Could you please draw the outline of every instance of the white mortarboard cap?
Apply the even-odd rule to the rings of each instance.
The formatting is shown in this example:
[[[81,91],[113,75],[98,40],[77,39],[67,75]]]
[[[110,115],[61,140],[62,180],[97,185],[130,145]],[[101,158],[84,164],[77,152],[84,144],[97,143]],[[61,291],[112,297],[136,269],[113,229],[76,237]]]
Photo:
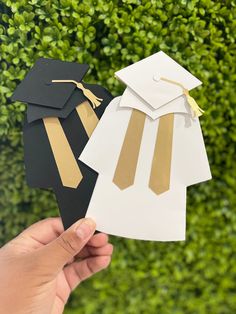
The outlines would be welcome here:
[[[140,101],[150,107],[148,110],[149,113],[167,104],[174,105],[170,103],[183,95],[183,89],[179,86],[163,80],[161,78],[180,83],[185,89],[190,90],[202,84],[203,83],[162,51],[160,51],[119,71],[115,72],[115,76],[127,86],[126,95],[124,95],[122,107],[124,104],[124,100],[129,94],[129,97],[136,96],[136,98],[140,98]],[[185,112],[186,108],[186,105],[182,105],[182,111],[179,105],[179,112]],[[185,103],[182,97],[182,104]],[[153,118],[157,115],[154,113]],[[172,111],[176,113],[176,110]]]

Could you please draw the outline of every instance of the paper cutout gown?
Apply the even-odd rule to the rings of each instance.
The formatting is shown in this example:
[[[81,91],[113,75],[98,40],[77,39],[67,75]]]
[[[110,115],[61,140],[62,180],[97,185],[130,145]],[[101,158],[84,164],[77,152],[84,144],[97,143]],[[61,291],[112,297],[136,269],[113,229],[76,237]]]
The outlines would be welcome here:
[[[111,234],[136,239],[163,241],[177,241],[185,239],[186,211],[186,192],[187,186],[210,179],[211,175],[203,139],[199,119],[191,117],[188,110],[183,107],[185,100],[183,95],[182,100],[178,98],[177,102],[182,102],[182,106],[176,106],[176,112],[174,105],[170,104],[170,109],[164,110],[155,120],[146,115],[139,156],[136,170],[134,184],[126,189],[120,189],[113,181],[115,171],[128,125],[135,102],[120,106],[122,97],[117,97],[112,100],[79,158],[83,162],[99,173],[95,188],[86,215],[95,219],[97,223],[97,230]],[[155,194],[148,186],[155,143],[158,126],[161,116],[170,112],[174,112],[173,141],[169,190],[159,195]]]
[[[42,118],[45,118],[45,111],[37,110],[37,106],[32,107],[30,115],[35,121],[29,122],[25,119],[23,130],[24,150],[26,174],[27,183],[32,187],[45,189],[52,188],[55,193],[63,223],[66,229],[77,220],[85,216],[87,209],[95,184],[97,177],[97,173],[77,159],[81,153],[88,140],[88,136],[78,115],[74,107],[88,100],[78,88],[73,93],[73,99],[70,98],[65,110],[72,111],[66,118],[59,118],[67,139],[73,152],[83,176],[82,180],[76,189],[63,186],[58,171]],[[85,87],[92,91],[98,97],[103,99],[101,105],[94,110],[99,120],[100,119],[106,107],[113,97],[106,89],[98,85],[92,84],[87,84],[83,83]],[[47,108],[46,117],[50,111],[50,116],[54,116],[54,109]]]

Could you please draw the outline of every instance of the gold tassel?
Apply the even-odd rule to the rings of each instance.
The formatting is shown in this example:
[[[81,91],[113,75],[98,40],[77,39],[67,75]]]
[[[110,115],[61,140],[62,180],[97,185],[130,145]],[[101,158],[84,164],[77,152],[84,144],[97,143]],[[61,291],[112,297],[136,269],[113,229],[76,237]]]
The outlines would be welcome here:
[[[184,93],[187,99],[187,101],[191,108],[193,112],[194,117],[197,116],[197,117],[201,116],[204,112],[204,110],[200,108],[194,98],[190,96],[188,90],[184,90]]]
[[[77,87],[81,89],[83,92],[83,93],[87,99],[89,99],[93,106],[93,110],[94,109],[100,105],[103,99],[99,98],[92,93],[91,90],[85,88],[82,84],[83,83],[77,83]]]
[[[52,80],[53,83],[74,83],[77,87],[77,88],[81,89],[85,97],[92,103],[93,109],[94,109],[100,105],[103,100],[102,98],[99,98],[91,92],[91,90],[85,88],[82,83],[80,83],[74,80]]]
[[[192,110],[192,113],[193,117],[197,117],[201,116],[204,112],[204,110],[200,108],[194,98],[189,95],[189,91],[180,83],[163,77],[161,77],[160,80],[162,80],[172,84],[174,84],[181,87],[183,89],[183,93],[186,97],[188,103]]]

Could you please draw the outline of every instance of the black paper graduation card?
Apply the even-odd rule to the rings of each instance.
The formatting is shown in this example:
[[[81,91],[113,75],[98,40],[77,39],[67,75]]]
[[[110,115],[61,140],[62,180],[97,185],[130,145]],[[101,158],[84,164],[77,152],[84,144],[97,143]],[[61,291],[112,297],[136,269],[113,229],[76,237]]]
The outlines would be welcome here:
[[[210,179],[211,175],[198,117],[204,112],[188,92],[202,84],[198,79],[167,55],[161,51],[115,73],[116,77],[126,85],[123,95],[112,100],[82,153],[79,159],[99,173],[98,179],[86,214],[96,220],[98,230],[115,235],[138,239],[162,241],[176,241],[185,239],[186,191],[188,186]],[[107,191],[104,198],[103,191]]]
[[[24,152],[26,175],[27,182],[31,187],[46,188],[52,188],[56,196],[64,226],[68,227],[78,219],[84,217],[92,194],[97,177],[96,172],[80,162],[78,158],[108,104],[112,99],[111,94],[104,88],[98,85],[85,83],[82,81],[89,68],[88,64],[81,64],[50,59],[40,58],[36,62],[25,78],[17,87],[12,96],[12,101],[19,101],[27,103],[27,111],[23,128]]]

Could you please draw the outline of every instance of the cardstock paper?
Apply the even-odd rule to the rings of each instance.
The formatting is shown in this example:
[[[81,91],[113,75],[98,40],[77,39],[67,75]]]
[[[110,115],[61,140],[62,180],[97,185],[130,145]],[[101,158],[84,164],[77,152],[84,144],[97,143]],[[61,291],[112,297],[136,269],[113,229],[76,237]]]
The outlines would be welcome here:
[[[81,172],[74,156],[71,148],[68,142],[62,127],[58,118],[53,117],[49,117],[43,119],[44,124],[52,151],[63,186],[73,188],[77,188],[83,177],[82,176]]]
[[[53,84],[52,81],[54,79],[72,79],[80,82],[87,72],[90,67],[86,64],[80,64],[71,62],[67,62],[63,61],[44,58],[39,58],[21,83],[17,87],[13,94],[12,99],[14,101],[20,100],[20,101],[33,104],[44,107],[49,107],[53,108],[62,109],[76,88],[75,84]]]
[[[160,117],[159,122],[158,130],[157,131],[156,140],[152,162],[150,177],[149,186],[152,191],[158,195],[165,192],[169,190],[170,184],[171,161],[172,157],[172,148],[173,132],[174,116],[173,112],[168,114]]]
[[[97,125],[99,120],[95,112],[92,108],[88,101],[86,101],[76,107],[76,110],[78,114],[86,132],[88,136],[89,138]]]
[[[141,145],[136,170],[134,184],[127,189],[121,190],[112,181],[133,109],[118,106],[122,97],[117,97],[111,101],[88,143],[85,147],[79,159],[100,174],[99,175],[89,206],[86,216],[94,218],[97,223],[97,230],[112,234],[136,239],[166,241],[176,241],[185,239],[186,194],[186,187],[210,179],[211,175],[201,130],[198,118],[192,118],[190,114],[174,113],[172,152],[169,190],[157,196],[149,187],[149,183],[153,157],[155,151],[156,139],[160,119],[154,120],[146,115]],[[197,168],[194,162],[197,155]]]
[[[83,178],[76,189],[63,186],[47,135],[46,130],[41,119],[31,123],[25,122],[23,134],[24,138],[25,163],[26,169],[26,178],[28,183],[31,187],[52,188],[56,196],[64,227],[67,228],[76,221],[85,216],[88,206],[97,178],[97,173],[77,159],[86,144],[92,131],[92,123],[84,121],[85,113],[79,115],[76,108],[64,119],[59,119],[67,140],[73,152],[73,156],[77,163]],[[102,87],[95,84],[97,95],[103,97],[103,102],[99,107],[94,110],[91,108],[96,115],[97,119],[93,116],[92,121],[96,123],[102,115],[107,105],[113,97]],[[87,111],[82,102],[83,109],[78,111]],[[64,160],[65,165],[69,165],[67,159]],[[87,112],[90,118],[90,114]]]
[[[185,96],[181,96],[157,109],[152,108],[148,103],[143,100],[128,87],[127,87],[124,92],[121,98],[120,103],[120,107],[133,108],[134,108],[143,112],[153,119],[156,119],[166,114],[174,112],[184,113],[188,113],[191,114],[191,111],[186,98]]]
[[[127,188],[133,184],[135,175],[142,137],[143,130],[146,116],[140,111],[134,109],[131,114],[131,115],[124,140],[113,178],[113,183],[117,185],[121,189]]]
[[[187,90],[191,90],[196,87],[202,84],[202,82],[185,69],[179,64],[162,51],[160,51],[115,73],[116,77],[131,89],[143,100],[149,104],[152,108],[157,109],[180,96],[183,94],[183,89],[179,86],[171,84],[159,79],[162,77],[181,83]]]
[[[55,193],[63,223],[65,228],[67,228],[76,221],[85,216],[98,174],[92,169],[78,160],[78,158],[108,104],[112,99],[112,95],[104,88],[98,85],[83,83],[83,90],[76,88],[76,85],[67,83],[55,84],[51,82],[54,79],[72,79],[80,83],[88,69],[88,65],[68,62],[57,60],[40,58],[36,63],[25,78],[19,85],[13,95],[12,100],[27,102],[27,114],[24,123],[23,132],[25,165],[27,182],[31,187],[47,189],[52,189]],[[93,109],[84,94],[85,93],[103,100],[99,107]]]

